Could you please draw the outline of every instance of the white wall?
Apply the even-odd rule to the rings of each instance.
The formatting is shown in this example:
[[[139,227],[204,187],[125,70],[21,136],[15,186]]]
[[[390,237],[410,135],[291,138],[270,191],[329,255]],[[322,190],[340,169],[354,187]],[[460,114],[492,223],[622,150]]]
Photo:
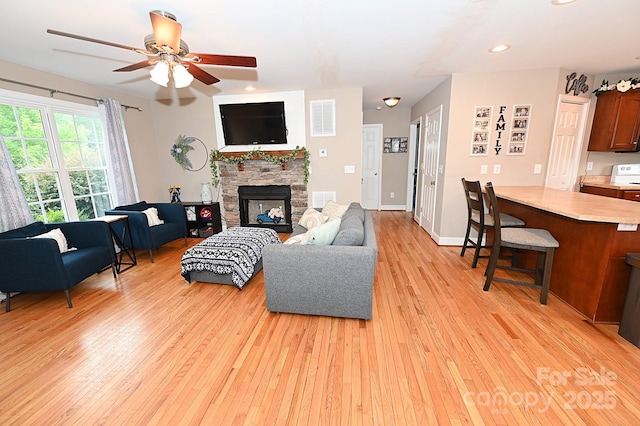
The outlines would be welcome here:
[[[321,100],[334,99],[336,111],[336,136],[311,137],[309,133],[309,114],[307,114],[307,148],[310,152],[311,172],[308,188],[310,206],[312,197],[313,191],[335,191],[337,196],[336,201],[341,204],[361,201],[362,157],[362,88],[309,90],[305,92],[305,101],[307,105],[313,100]],[[343,168],[348,165],[355,166],[355,173],[345,173]],[[327,150],[327,157],[318,157],[321,149]]]
[[[382,210],[406,210],[407,184],[408,175],[414,171],[409,169],[409,152],[405,153],[383,153],[381,168],[381,195],[380,202]],[[363,111],[363,124],[383,124],[383,138],[390,137],[409,137],[411,108],[398,106],[393,108],[384,107],[380,110],[372,109]],[[393,199],[391,193],[395,194]]]
[[[483,184],[490,180],[497,185],[543,185],[552,134],[560,79],[565,77],[560,68],[498,73],[468,73],[454,74],[450,80],[450,100],[445,99],[447,95],[446,84],[428,95],[412,109],[412,120],[436,107],[439,102],[443,102],[443,130],[440,161],[444,168],[439,180],[437,204],[439,208],[435,218],[435,239],[440,244],[461,245],[467,222],[466,205],[460,179],[480,180]],[[499,106],[506,106],[505,117],[509,129],[514,104],[532,104],[525,155],[506,155],[507,135],[503,133],[501,141],[503,147],[498,156],[493,150],[496,134],[492,131],[488,156],[470,156],[474,111],[476,106],[494,106],[491,124],[495,125]],[[534,174],[534,164],[542,164],[542,173]],[[487,165],[488,174],[480,174],[481,165]],[[493,173],[494,165],[500,165],[500,174]]]

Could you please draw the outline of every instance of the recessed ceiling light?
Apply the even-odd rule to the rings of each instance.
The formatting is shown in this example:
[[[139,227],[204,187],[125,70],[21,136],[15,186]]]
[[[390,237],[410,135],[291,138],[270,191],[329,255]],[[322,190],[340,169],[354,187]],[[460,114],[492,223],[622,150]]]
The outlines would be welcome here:
[[[554,5],[562,5],[572,3],[576,1],[577,0],[553,0],[550,2]]]
[[[252,86],[247,86],[243,89],[246,91],[251,92],[256,90],[256,88]]]
[[[507,45],[497,45],[489,50],[489,52],[493,53],[497,53],[505,51],[509,49],[510,49],[511,46]]]

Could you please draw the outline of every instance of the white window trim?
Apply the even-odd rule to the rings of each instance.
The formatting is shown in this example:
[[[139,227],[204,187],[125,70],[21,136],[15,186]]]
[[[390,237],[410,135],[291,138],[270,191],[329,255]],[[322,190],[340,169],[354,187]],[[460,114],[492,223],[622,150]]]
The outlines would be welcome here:
[[[48,121],[44,127],[45,135],[53,141],[53,146],[54,154],[52,160],[53,171],[58,172],[62,170],[61,157],[61,143],[56,132],[50,133],[55,129],[55,125],[49,122],[54,113],[59,112],[72,114],[85,113],[96,116],[101,118],[97,105],[93,106],[66,101],[47,97],[0,89],[0,104],[7,104],[14,105],[19,104],[20,107],[26,107],[45,111],[43,119]],[[73,193],[68,173],[58,173],[62,192],[62,200],[69,220],[75,221],[79,220],[74,197],[69,198],[66,196]],[[108,183],[110,187],[109,195],[113,205],[113,189],[110,174],[109,176]],[[103,139],[106,144],[106,135],[103,135]],[[110,171],[108,163],[106,168]]]

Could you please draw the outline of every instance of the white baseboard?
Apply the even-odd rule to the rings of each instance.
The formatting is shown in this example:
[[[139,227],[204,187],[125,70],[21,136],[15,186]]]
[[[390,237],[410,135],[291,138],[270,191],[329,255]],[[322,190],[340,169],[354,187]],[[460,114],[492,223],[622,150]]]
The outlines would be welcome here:
[[[380,211],[387,210],[397,210],[406,211],[406,205],[402,204],[404,205],[381,205],[379,208]]]
[[[445,237],[443,238],[439,237],[436,239],[434,239],[438,245],[443,246],[457,246],[462,247],[464,241],[464,237]]]

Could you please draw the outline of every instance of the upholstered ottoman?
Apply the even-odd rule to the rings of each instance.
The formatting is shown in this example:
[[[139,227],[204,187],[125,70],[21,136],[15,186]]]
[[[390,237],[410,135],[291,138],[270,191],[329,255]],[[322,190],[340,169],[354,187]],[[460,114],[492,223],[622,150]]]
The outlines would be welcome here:
[[[262,269],[262,253],[264,246],[272,244],[282,244],[277,234],[273,229],[252,227],[234,227],[209,237],[196,245],[186,250],[181,261],[181,275],[189,282],[195,281],[233,285],[240,289],[254,276]]]

